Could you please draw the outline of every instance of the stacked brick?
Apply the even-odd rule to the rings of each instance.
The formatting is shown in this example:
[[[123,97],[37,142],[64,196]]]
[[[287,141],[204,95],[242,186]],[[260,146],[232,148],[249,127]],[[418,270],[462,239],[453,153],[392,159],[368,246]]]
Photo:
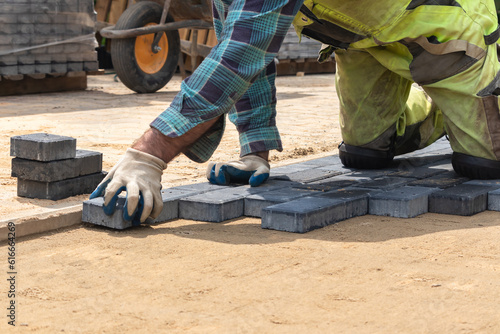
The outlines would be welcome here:
[[[2,0],[0,4],[0,76],[52,74],[98,70],[95,33],[96,12],[95,14],[92,0]]]
[[[279,51],[277,56],[278,60],[291,59],[289,60],[304,59],[317,59],[322,44],[316,40],[310,39],[304,36],[300,40],[292,25],[292,27],[288,30],[282,45]]]
[[[82,194],[91,193],[102,180],[106,174],[102,171],[102,153],[98,152],[76,149],[76,139],[68,137],[42,133],[11,137],[11,156],[15,157],[12,161],[12,176],[18,178],[17,194],[21,197],[56,200]]]

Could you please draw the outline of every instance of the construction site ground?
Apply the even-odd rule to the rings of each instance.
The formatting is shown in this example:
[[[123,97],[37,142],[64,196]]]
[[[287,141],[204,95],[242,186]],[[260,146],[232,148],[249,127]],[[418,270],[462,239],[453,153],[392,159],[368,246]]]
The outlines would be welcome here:
[[[82,223],[16,239],[16,327],[8,325],[9,290],[8,245],[4,240],[0,245],[0,308],[4,310],[0,323],[0,332],[73,333],[480,333],[500,333],[500,212],[487,211],[470,217],[453,216],[427,213],[412,219],[405,219],[365,215],[304,234],[297,234],[260,229],[260,219],[244,218],[218,223],[178,220],[120,231]],[[68,211],[78,215],[88,194],[58,201],[26,199],[16,196],[16,179],[10,176],[10,136],[42,132],[75,137],[78,148],[103,152],[103,169],[108,170],[117,162],[127,147],[147,129],[150,122],[167,107],[179,88],[181,80],[177,75],[165,88],[154,94],[135,95],[111,75],[89,76],[87,91],[0,97],[0,222],[23,221],[35,226],[37,217],[65,215]],[[278,122],[285,151],[271,153],[271,166],[281,166],[338,153],[336,148],[341,139],[338,121],[338,107],[333,74],[278,77]],[[205,164],[197,164],[180,155],[169,166],[163,176],[163,187],[205,182]],[[234,160],[239,156],[238,135],[229,122],[222,143],[213,156],[214,161]]]

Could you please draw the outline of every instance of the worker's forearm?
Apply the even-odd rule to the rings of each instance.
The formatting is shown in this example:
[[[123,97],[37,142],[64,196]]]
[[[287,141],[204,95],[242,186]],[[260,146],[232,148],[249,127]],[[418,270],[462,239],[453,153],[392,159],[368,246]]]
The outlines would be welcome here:
[[[158,130],[154,128],[148,129],[137,141],[133,143],[132,148],[155,156],[161,159],[167,163],[169,162],[197,140],[219,119],[217,118],[211,120],[198,125],[179,137],[168,137],[164,135]]]

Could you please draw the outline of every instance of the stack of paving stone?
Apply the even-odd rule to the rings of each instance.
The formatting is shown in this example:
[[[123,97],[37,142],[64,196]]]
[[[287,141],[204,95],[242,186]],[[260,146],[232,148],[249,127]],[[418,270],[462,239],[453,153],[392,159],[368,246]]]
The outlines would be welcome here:
[[[322,43],[312,39],[302,36],[299,41],[299,37],[292,26],[288,31],[277,55],[278,60],[291,59],[291,60],[300,59],[305,59],[309,58],[316,59],[318,58],[318,54],[321,47]]]
[[[322,44],[317,41],[304,36],[299,39],[299,38],[293,27],[290,27],[286,35],[282,45],[277,55],[277,71],[278,75],[294,75],[300,72],[307,73],[335,73],[335,62],[333,57],[330,59],[333,60],[321,64],[317,61]]]
[[[0,2],[0,75],[5,77],[20,75],[49,74],[98,70],[95,34],[96,13],[94,11],[92,0],[5,0]]]
[[[454,173],[451,164],[451,150],[447,141],[443,139],[425,149],[398,157],[391,167],[381,170],[356,170],[343,167],[337,155],[272,169],[271,178],[262,186],[254,188],[247,186],[221,186],[204,183],[171,188],[162,191],[164,207],[160,217],[147,223],[162,222],[177,218],[211,222],[219,222],[244,216],[261,218],[261,224],[263,228],[302,233],[354,217],[368,214],[404,218],[411,218],[427,212],[468,216],[487,210],[500,211],[500,180],[470,180]],[[114,216],[106,216],[102,209],[102,198],[84,202],[83,221],[123,230],[133,224],[122,220],[123,200]]]
[[[12,161],[12,176],[18,178],[17,195],[21,197],[55,200],[63,199],[68,197],[92,192],[105,176],[102,170],[102,153],[98,152],[76,149],[76,139],[69,137],[43,133],[11,137],[11,156],[16,156]]]

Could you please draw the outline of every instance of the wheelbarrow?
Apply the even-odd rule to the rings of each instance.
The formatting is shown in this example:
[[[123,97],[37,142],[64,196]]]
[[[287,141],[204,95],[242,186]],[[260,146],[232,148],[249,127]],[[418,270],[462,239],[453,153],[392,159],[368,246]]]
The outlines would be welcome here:
[[[148,1],[136,0],[137,2],[125,10],[119,18],[116,25],[104,28],[99,31],[102,37],[112,39],[111,48],[111,57],[116,74],[125,86],[138,93],[152,93],[164,87],[171,79],[179,64],[184,75],[184,63],[180,59],[181,51],[191,55],[194,65],[198,55],[205,56],[209,53],[211,48],[197,44],[197,29],[213,29],[211,4],[211,0],[160,0]],[[178,29],[183,28],[194,29],[192,42],[180,40]]]

